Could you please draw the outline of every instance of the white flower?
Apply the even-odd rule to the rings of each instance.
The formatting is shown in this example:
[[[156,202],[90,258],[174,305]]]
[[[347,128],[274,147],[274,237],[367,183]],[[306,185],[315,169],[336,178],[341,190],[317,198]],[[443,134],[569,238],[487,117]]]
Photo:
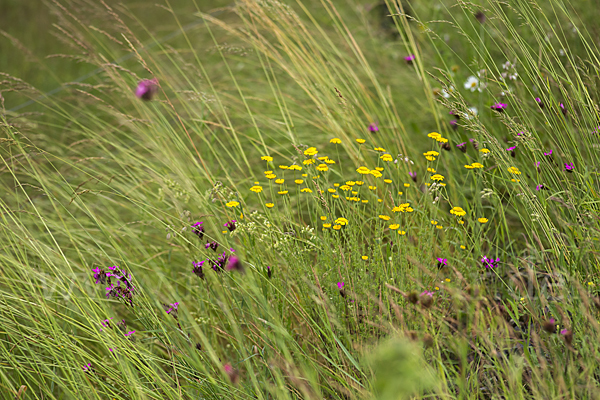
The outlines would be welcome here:
[[[468,120],[472,118],[474,116],[478,115],[478,111],[476,107],[471,107],[467,110],[469,111],[464,115],[464,118]]]
[[[471,90],[473,92],[477,89],[478,89],[479,84],[479,80],[474,76],[470,76],[467,80],[464,85],[464,88],[467,89]]]
[[[449,98],[451,93],[454,91],[454,87],[452,86],[448,88],[448,91],[445,90],[447,89],[442,89],[441,93],[444,98]]]

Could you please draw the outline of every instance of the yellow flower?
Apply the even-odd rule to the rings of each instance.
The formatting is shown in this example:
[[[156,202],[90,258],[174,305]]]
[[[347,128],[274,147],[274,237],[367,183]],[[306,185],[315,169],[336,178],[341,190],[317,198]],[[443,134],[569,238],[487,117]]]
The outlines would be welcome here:
[[[380,171],[375,170],[371,170],[370,173],[372,175],[377,178],[381,177],[382,175]]]
[[[376,167],[375,169],[380,172],[384,170],[384,168],[382,167]]]
[[[325,172],[328,171],[329,167],[325,164],[321,164],[315,168],[317,169],[317,170],[321,172]]]
[[[307,165],[315,163],[315,160],[313,159],[307,159],[302,162],[304,163],[302,164]]]
[[[270,156],[262,156],[261,159],[262,160],[269,162],[273,160],[274,159]]]
[[[316,148],[314,147],[310,147],[304,151],[304,155],[309,156],[313,156],[317,154],[318,152]]]
[[[458,223],[462,225],[464,225],[465,221],[463,220],[459,220]]]
[[[403,192],[399,191],[398,194],[399,195],[403,195]]]
[[[436,132],[432,132],[427,135],[427,136],[431,138],[435,138],[434,139],[438,137],[442,137],[440,136],[442,135]]]
[[[305,177],[309,176],[307,175],[309,174],[303,174],[300,176]]]
[[[381,199],[377,199],[378,202],[381,203],[384,201]]]
[[[350,190],[351,188],[351,186],[347,185],[342,185],[340,188],[341,190],[346,191]]]
[[[322,216],[319,218],[323,221],[327,220],[327,216]]]
[[[431,150],[433,151],[429,151],[425,153],[422,154],[425,156],[438,156],[439,154],[439,152],[435,151]]]
[[[312,190],[309,188],[304,188],[300,190],[302,191],[300,192],[308,193],[312,193]]]
[[[250,190],[256,193],[258,193],[262,192],[263,189],[262,186],[259,186],[257,185],[252,187],[251,186]]]
[[[361,202],[365,204],[368,203],[368,200],[361,200]]]
[[[335,161],[330,159],[326,159],[325,162],[327,164],[331,164],[329,165],[334,164],[336,163]]]
[[[407,233],[405,231],[399,230],[398,233],[400,235],[404,235]]]
[[[376,186],[368,186],[368,189],[372,190],[376,190],[377,189]]]
[[[294,170],[301,171],[302,169],[302,167],[298,165],[291,165],[289,168],[289,170]]]
[[[276,177],[276,175],[274,174],[270,174],[266,175],[266,178],[271,179],[277,178]]]
[[[390,226],[389,224],[389,229],[393,230],[397,230],[400,226],[399,224],[391,224]]]
[[[231,201],[227,203],[226,202],[226,206],[231,208],[233,207],[237,207],[240,203],[236,201]]]
[[[477,162],[476,162],[472,164],[472,167],[475,168],[483,168],[483,165]]]
[[[304,181],[301,179],[296,179],[294,182],[297,184],[302,184]]]
[[[352,191],[351,193],[356,196],[357,194],[358,196],[358,192],[356,191]]]
[[[466,212],[460,207],[455,207],[450,210],[450,213],[455,215],[458,216],[462,216],[466,215]]]
[[[508,172],[509,172],[513,174],[517,175],[521,174],[521,173],[518,168],[514,167],[510,167],[509,169],[508,167]]]
[[[284,181],[285,183],[285,179],[275,179],[275,183],[279,185],[281,185]]]
[[[390,219],[390,217],[386,215],[379,215],[379,218],[385,221],[391,220]]]
[[[439,182],[438,184],[441,186],[445,187],[446,185],[446,183]]]
[[[436,173],[436,170],[432,168],[427,168],[427,171],[431,173]]]
[[[410,187],[410,184],[409,183],[404,183],[404,187],[408,187],[406,188]]]
[[[391,184],[392,182],[392,180],[390,179],[384,179],[384,182],[388,184]]]
[[[435,157],[431,156],[425,156],[425,158],[429,161],[435,161],[436,159]]]
[[[327,223],[325,224],[323,224],[323,228],[330,228],[332,225],[333,224]]]
[[[346,185],[353,186],[357,183],[353,181],[346,181]]]
[[[344,226],[348,224],[348,220],[346,218],[340,217],[335,220],[335,223],[339,225],[344,225]]]
[[[490,150],[486,148],[483,148],[478,151],[484,154],[486,154],[490,153]]]
[[[337,192],[336,191],[336,189],[330,188],[329,187],[328,192],[333,193]]]
[[[467,248],[463,245],[460,245],[460,248],[464,250]]]
[[[442,181],[444,180],[444,176],[443,176],[439,174],[434,174],[436,175],[431,176],[431,179],[437,181]]]
[[[359,186],[361,186],[365,183],[362,181],[356,181],[355,184]]]
[[[339,230],[341,229],[341,225],[334,225],[333,228],[335,230]]]
[[[438,224],[438,222],[434,220],[431,220],[431,224],[436,225]]]
[[[328,159],[328,156],[324,156],[316,158],[321,161],[324,161]]]
[[[478,218],[478,221],[482,224],[484,224],[488,222],[488,219],[486,218],[481,217],[483,218]]]
[[[385,149],[380,147],[375,147],[374,150],[376,151],[385,152]]]
[[[383,155],[379,157],[384,161],[389,162],[393,161],[393,157],[389,154],[383,154]]]
[[[366,259],[367,261],[369,257],[365,255],[361,256],[361,259],[366,261]]]
[[[339,195],[335,194],[336,195],[332,195],[332,196],[334,199],[338,199],[339,197]]]
[[[359,139],[361,138],[357,139],[356,138],[356,142],[360,144],[361,144],[365,143],[365,139]]]
[[[357,172],[360,174],[365,175],[369,174],[371,171],[371,170],[364,166],[360,166],[356,171]]]
[[[338,187],[341,185],[338,183],[334,183],[333,186]]]
[[[465,165],[463,166],[467,169],[472,169],[475,168],[471,165]]]
[[[282,191],[279,191],[278,194],[283,195],[288,194],[288,191],[286,190]]]
[[[341,140],[338,138],[334,138],[330,140],[330,143],[337,144],[341,144]]]
[[[274,207],[274,203],[267,203],[264,205],[268,208],[272,208]]]
[[[437,137],[439,138],[435,138],[436,141],[442,143],[447,143],[448,141],[448,139],[441,137]]]
[[[279,168],[284,170],[289,169],[289,167],[285,165],[279,165]]]
[[[436,228],[439,229],[443,229],[443,226],[441,225],[436,225]]]
[[[510,180],[513,182],[520,182],[520,180],[517,180],[513,178],[513,179]]]
[[[264,174],[267,175],[271,174],[274,172],[270,170],[268,171],[264,171]]]

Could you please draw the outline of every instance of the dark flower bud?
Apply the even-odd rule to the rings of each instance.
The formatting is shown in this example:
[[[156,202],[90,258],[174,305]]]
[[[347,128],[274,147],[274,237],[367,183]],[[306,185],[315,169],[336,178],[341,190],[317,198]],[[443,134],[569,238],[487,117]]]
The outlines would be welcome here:
[[[338,282],[337,284],[339,291],[340,294],[344,299],[346,295],[344,288],[343,290],[344,284],[344,282]]]
[[[156,93],[158,89],[158,80],[155,78],[150,80],[146,79],[139,82],[135,92],[136,97],[141,99],[147,101],[151,100]]]
[[[568,115],[567,114],[567,111],[563,103],[560,103],[559,107],[564,116]]]
[[[409,172],[409,175],[414,182],[416,183],[417,181],[417,173],[415,172]]]
[[[427,291],[423,291],[425,292],[422,292],[419,298],[419,299],[423,308],[427,309],[431,307],[433,303],[433,292]]]
[[[272,278],[272,270],[270,266],[267,266],[267,275],[269,279]]]
[[[214,251],[216,251],[219,245],[218,244],[216,241],[212,241],[214,242],[210,242],[206,243],[205,248],[207,249],[209,248],[213,250]]]
[[[567,329],[564,329],[560,331],[560,333],[564,339],[567,345],[571,346],[573,339],[573,333],[572,331]]]
[[[447,151],[450,151],[451,149],[451,147],[449,143],[447,142],[441,144],[441,148]]]
[[[556,333],[556,321],[554,318],[550,318],[550,319],[543,322],[542,326],[543,330],[549,333]]]
[[[481,11],[479,11],[475,14],[475,18],[482,24],[485,23],[486,19],[486,18],[485,14]]]
[[[457,148],[464,153],[466,153],[467,149],[466,146],[466,142],[462,142],[462,143],[456,145]]]
[[[540,98],[538,97],[539,98],[535,98],[535,100],[538,104],[541,109],[545,108],[544,107],[544,105]]]
[[[204,234],[204,227],[202,226],[203,222],[197,222],[192,225],[192,232],[197,235],[199,239],[202,239]]]
[[[199,278],[204,279],[205,279],[205,275],[202,267],[205,261],[203,260],[204,261],[197,262],[193,262],[193,273],[197,275]]]
[[[419,299],[419,295],[414,291],[412,291],[408,294],[407,299],[410,302],[408,303],[414,304],[418,303]]]

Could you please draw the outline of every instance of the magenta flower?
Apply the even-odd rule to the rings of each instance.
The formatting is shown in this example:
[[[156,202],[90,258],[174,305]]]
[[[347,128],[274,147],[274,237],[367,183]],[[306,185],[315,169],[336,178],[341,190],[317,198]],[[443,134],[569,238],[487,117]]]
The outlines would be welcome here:
[[[416,59],[415,55],[411,54],[412,55],[405,56],[404,59],[407,64],[412,65],[414,60]]]
[[[225,372],[233,384],[236,384],[239,378],[239,372],[231,366],[232,365],[228,363],[223,366]]]
[[[437,258],[438,264],[438,268],[440,269],[447,265],[447,259],[443,258]]]
[[[272,271],[270,266],[267,266],[267,275],[269,279],[272,277]]]
[[[545,108],[544,107],[544,105],[539,97],[538,97],[536,98],[535,99],[535,100],[538,104],[541,109]]]
[[[243,272],[243,266],[241,262],[238,257],[235,256],[231,256],[227,264],[226,268],[228,271],[237,270],[235,271]]]
[[[418,178],[417,177],[417,173],[415,172],[409,172],[409,175],[414,182],[416,183]]]
[[[478,143],[474,138],[470,138],[469,140],[472,144],[475,150],[478,150],[479,146],[478,147]]]
[[[370,123],[368,127],[369,131],[373,133],[378,131],[379,129],[377,123]]]
[[[458,126],[457,120],[451,120],[449,123],[451,127],[455,130],[459,127]]]
[[[424,291],[419,295],[422,296],[426,296],[433,297],[434,293],[435,292],[429,291]]]
[[[454,116],[458,121],[460,118],[460,116],[458,112],[454,110],[453,110],[449,112],[450,113],[448,114]]]
[[[235,230],[236,228],[236,220],[232,220],[228,222],[223,225],[231,232]]]
[[[535,189],[537,191],[544,190],[547,188],[542,184],[538,184]]]
[[[158,89],[158,80],[155,78],[150,80],[146,79],[139,82],[135,92],[136,97],[141,99],[147,101],[151,100],[156,93]]]
[[[574,168],[574,167],[573,163],[565,163],[565,171],[570,173],[573,172]]]
[[[338,282],[337,285],[339,290],[342,290],[344,286],[344,282]]]
[[[211,249],[214,251],[216,251],[219,245],[217,245],[219,244],[215,241],[211,242],[208,242],[205,244],[205,248],[208,249],[210,248]]]
[[[167,314],[171,315],[175,318],[177,318],[178,308],[178,302],[176,302],[168,305],[164,304],[163,303],[163,308],[164,308]]]
[[[137,331],[133,330],[131,331],[130,331],[124,334],[125,337],[128,337],[132,335]]]
[[[466,147],[467,142],[463,142],[461,143],[456,145],[456,147],[464,153],[466,153],[467,148]]]
[[[203,222],[197,222],[192,225],[192,232],[197,235],[199,239],[202,239],[204,234],[204,227],[202,226]]]
[[[495,103],[495,104],[491,106],[491,109],[498,112],[504,112],[507,107],[507,104],[503,103]]]
[[[559,107],[564,116],[568,115],[567,114],[567,111],[563,103],[561,103],[560,102]]]
[[[195,274],[202,279],[206,278],[205,277],[204,272],[202,267],[205,261],[203,260],[204,261],[194,262],[193,263],[193,273]]]
[[[544,152],[544,155],[547,156],[551,156],[553,152],[552,150],[549,150],[549,152]]]
[[[91,363],[89,363],[83,366],[82,367],[83,371],[86,372],[93,372],[93,369]]]
[[[487,256],[483,256],[483,257],[481,260],[482,263],[484,267],[490,269],[498,267],[498,264],[500,260],[498,257],[495,261],[493,258],[488,258]]]
[[[514,146],[507,148],[506,151],[514,151],[516,148],[516,146]]]

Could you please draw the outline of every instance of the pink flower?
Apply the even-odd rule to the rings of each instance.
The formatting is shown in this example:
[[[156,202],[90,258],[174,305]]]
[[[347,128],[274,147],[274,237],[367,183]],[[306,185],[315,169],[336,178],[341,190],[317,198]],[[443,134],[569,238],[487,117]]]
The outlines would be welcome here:
[[[368,128],[370,132],[374,132],[373,133],[378,131],[379,129],[377,123],[372,123],[370,124],[369,124]]]
[[[337,285],[339,290],[343,290],[342,289],[344,286],[344,282],[338,282]]]
[[[158,80],[155,78],[150,80],[146,79],[139,82],[135,92],[136,97],[140,98],[140,99],[148,101],[152,99],[152,98],[156,93],[158,89]]]

